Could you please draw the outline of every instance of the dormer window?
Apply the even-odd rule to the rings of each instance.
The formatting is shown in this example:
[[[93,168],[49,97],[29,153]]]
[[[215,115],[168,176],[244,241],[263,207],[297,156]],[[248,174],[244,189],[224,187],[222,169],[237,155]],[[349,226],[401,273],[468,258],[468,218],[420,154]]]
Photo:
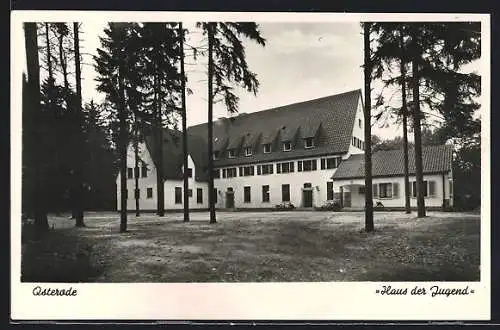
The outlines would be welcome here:
[[[313,148],[314,146],[314,142],[313,138],[305,138],[304,140],[304,144],[305,148]]]
[[[271,151],[271,144],[267,143],[269,144],[264,144],[263,147],[263,152],[266,153],[270,153]]]
[[[250,147],[246,147],[245,150],[245,156],[251,156],[252,154],[252,148]]]
[[[213,159],[215,160],[219,159],[219,154],[220,152],[219,151],[215,151],[214,153],[213,151]]]
[[[291,151],[292,147],[291,142],[289,141],[285,142],[283,144],[283,151]]]
[[[235,151],[234,149],[230,149],[229,151],[228,149],[228,158],[235,158]]]

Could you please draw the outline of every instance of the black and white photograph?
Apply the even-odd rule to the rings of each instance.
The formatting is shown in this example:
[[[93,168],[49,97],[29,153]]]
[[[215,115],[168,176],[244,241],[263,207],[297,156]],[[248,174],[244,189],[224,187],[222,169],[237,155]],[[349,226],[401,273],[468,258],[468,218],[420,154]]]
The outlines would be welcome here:
[[[12,124],[20,130],[12,155],[19,173],[13,176],[12,242],[19,242],[13,273],[31,296],[58,296],[84,294],[86,284],[216,284],[345,283],[372,282],[371,299],[403,293],[394,282],[437,283],[422,290],[441,304],[452,295],[468,295],[489,286],[489,243],[483,240],[490,228],[483,211],[489,195],[484,185],[489,156],[489,138],[484,131],[489,122],[489,52],[488,15],[429,17],[425,15],[323,16],[270,14],[261,16],[208,14],[151,16],[130,13],[57,15],[20,16],[12,22],[15,65],[12,69],[15,98],[11,110]],[[457,291],[445,293],[445,284]]]

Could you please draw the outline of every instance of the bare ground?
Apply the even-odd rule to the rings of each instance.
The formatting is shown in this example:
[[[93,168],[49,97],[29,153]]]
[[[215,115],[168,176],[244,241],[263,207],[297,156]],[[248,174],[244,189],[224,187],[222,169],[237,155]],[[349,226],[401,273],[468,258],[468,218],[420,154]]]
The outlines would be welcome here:
[[[149,213],[137,218],[130,213],[127,233],[119,233],[119,216],[115,213],[87,213],[85,228],[74,228],[74,221],[64,217],[50,217],[53,228],[46,237],[38,240],[25,240],[23,246],[22,271],[23,281],[102,282],[237,282],[310,281],[479,281],[480,217],[472,214],[429,212],[428,217],[421,219],[397,212],[376,212],[375,217],[376,232],[367,234],[363,230],[364,213],[305,212],[217,212],[217,224],[208,224],[208,214],[192,212],[190,222],[184,224],[181,213],[167,214],[163,219]]]

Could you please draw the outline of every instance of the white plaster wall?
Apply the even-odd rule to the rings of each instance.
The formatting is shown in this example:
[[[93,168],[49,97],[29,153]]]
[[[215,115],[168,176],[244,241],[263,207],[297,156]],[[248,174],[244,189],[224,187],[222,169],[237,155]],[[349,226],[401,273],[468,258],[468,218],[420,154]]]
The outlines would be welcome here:
[[[276,165],[278,162],[259,164],[274,164],[273,174],[263,175],[256,175],[257,169],[255,168],[255,175],[230,178],[222,178],[214,180],[214,184],[218,191],[218,203],[215,205],[220,208],[225,208],[226,191],[228,187],[232,187],[234,192],[235,208],[265,208],[272,207],[282,202],[282,184],[290,184],[290,202],[296,207],[302,207],[303,203],[303,197],[302,190],[304,183],[311,183],[313,190],[313,206],[320,206],[327,201],[327,181],[331,181],[331,176],[335,173],[336,169],[320,170],[320,158],[317,158],[317,170],[308,172],[297,172],[297,160],[293,160],[294,164],[294,173],[276,174]],[[270,202],[262,202],[262,185],[269,185]],[[244,203],[244,186],[251,186],[251,203]],[[314,159],[312,158],[298,159],[301,160]]]
[[[364,153],[364,150],[358,148],[352,145],[352,137],[356,137],[362,141],[364,141],[364,124],[365,126],[364,119],[363,108],[361,98],[360,98],[353,127],[352,135],[350,141],[350,145],[348,150],[347,155]],[[361,119],[361,127],[359,127],[359,119]]]
[[[139,177],[139,184],[140,194],[139,205],[141,210],[157,210],[156,169],[152,160],[151,156],[144,143],[139,145],[139,154],[142,160],[146,162],[148,166],[148,174],[146,178]],[[193,192],[189,203],[190,209],[197,209],[208,208],[208,184],[205,182],[198,182],[194,179],[196,174],[195,166],[191,156],[188,156],[188,167],[192,168],[193,174],[188,183],[189,187]],[[183,204],[175,204],[175,187],[183,187],[183,180],[167,180],[164,184],[164,204],[166,210],[179,209],[183,209]],[[127,179],[128,198],[127,201],[127,210],[135,210],[135,200],[134,196],[135,182],[135,178]],[[127,167],[135,167],[135,156],[133,146],[130,144],[127,155]],[[117,209],[121,210],[120,177],[119,173],[116,180],[117,186]],[[203,203],[198,205],[196,197],[196,188],[203,188]],[[153,188],[153,193],[152,198],[147,198],[147,188]]]
[[[392,177],[390,178],[373,178],[373,184],[386,183],[399,183],[399,194],[397,198],[385,199],[387,198],[374,198],[374,203],[380,201],[386,207],[404,207],[404,177]],[[424,175],[424,181],[435,181],[435,197],[425,197],[425,206],[434,207],[441,207],[443,200],[443,179],[442,174],[438,174],[434,175]],[[342,180],[334,181],[334,191],[337,192],[340,190],[340,186],[354,184],[364,185],[364,179],[354,179],[350,180]],[[359,196],[357,193],[357,189],[354,189],[355,193],[351,193],[352,207],[364,207],[364,195]],[[445,175],[445,197],[449,199],[448,175]],[[410,197],[410,207],[416,207],[417,203],[416,198]],[[411,182],[416,180],[415,176],[409,176],[410,186]],[[346,187],[344,187],[344,191],[346,191]]]

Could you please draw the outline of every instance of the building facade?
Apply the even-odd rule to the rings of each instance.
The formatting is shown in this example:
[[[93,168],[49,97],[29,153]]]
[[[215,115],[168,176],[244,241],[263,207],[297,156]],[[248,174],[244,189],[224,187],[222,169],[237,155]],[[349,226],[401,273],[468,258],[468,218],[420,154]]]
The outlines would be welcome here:
[[[364,203],[364,178],[358,174],[364,150],[364,125],[363,106],[360,89],[349,92],[229,118],[221,118],[213,123],[214,179],[216,209],[253,209],[272,208],[282,203],[291,204],[297,208],[309,208],[320,207],[333,200],[340,201],[344,207],[362,207]],[[207,143],[208,129],[207,124],[188,127],[188,158],[190,209],[208,209]],[[182,209],[183,170],[181,132],[166,129],[163,133],[162,153],[165,199],[165,209],[170,210]],[[145,133],[145,142],[140,144],[139,196],[141,210],[155,210],[157,206],[156,172],[158,147],[150,131]],[[404,207],[403,175],[393,171],[389,176],[392,180],[386,181],[383,175],[374,178],[374,194],[389,206]],[[427,205],[437,205],[445,199],[450,199],[450,189],[447,183],[451,178],[451,159],[449,159],[450,170],[426,174],[430,185]],[[133,192],[135,187],[134,168],[135,158],[134,149],[131,145],[128,151],[128,162],[127,185],[128,191]],[[129,193],[126,206],[130,211],[135,209],[134,193]],[[120,210],[119,174],[117,178],[118,206]],[[391,182],[391,198],[387,197],[387,184]],[[392,161],[381,157],[379,162]],[[378,159],[374,154],[374,162]]]

